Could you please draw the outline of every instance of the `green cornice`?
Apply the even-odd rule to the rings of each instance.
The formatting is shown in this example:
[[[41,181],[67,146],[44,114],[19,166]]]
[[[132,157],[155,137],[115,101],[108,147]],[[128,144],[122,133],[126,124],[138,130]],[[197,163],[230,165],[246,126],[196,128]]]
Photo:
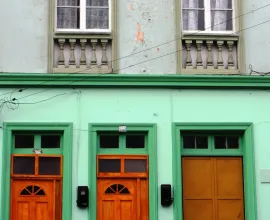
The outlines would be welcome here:
[[[84,87],[93,88],[97,87],[116,88],[132,87],[151,88],[159,88],[186,89],[190,88],[195,89],[211,88],[216,89],[270,89],[270,76],[266,76],[230,75],[155,75],[157,74],[151,75],[109,74],[98,75],[74,74],[37,74],[19,73],[21,74],[13,73],[2,73],[0,76],[0,88],[13,87],[25,87],[30,88],[53,87],[57,88],[72,87],[72,88],[79,87]]]

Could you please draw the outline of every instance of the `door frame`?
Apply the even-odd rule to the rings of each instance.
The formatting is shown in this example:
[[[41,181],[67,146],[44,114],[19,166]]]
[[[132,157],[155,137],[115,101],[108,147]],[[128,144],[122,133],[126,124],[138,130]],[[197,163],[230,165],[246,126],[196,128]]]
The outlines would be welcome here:
[[[182,176],[181,157],[182,155],[180,131],[209,131],[209,133],[212,131],[238,131],[242,133],[242,144],[243,148],[241,153],[238,153],[235,155],[243,157],[244,191],[244,202],[245,220],[257,220],[256,188],[255,177],[254,149],[253,132],[253,123],[172,123],[172,139],[173,147],[172,145],[173,157],[173,173],[174,195],[174,220],[183,220],[182,197]],[[193,156],[235,156],[231,153],[227,153],[223,151],[223,152],[218,155],[214,155],[206,154],[201,155],[199,152],[193,153]]]
[[[156,124],[150,124],[119,123],[107,124],[103,123],[93,124],[89,123],[89,161],[89,173],[90,173],[88,181],[90,186],[89,201],[89,211],[88,220],[96,219],[97,213],[97,195],[96,191],[97,187],[97,174],[96,170],[97,156],[97,132],[102,131],[106,132],[111,131],[119,132],[119,126],[126,125],[127,130],[134,132],[139,132],[143,131],[148,133],[147,138],[148,168],[149,175],[148,178],[149,193],[148,198],[151,198],[151,204],[149,201],[149,220],[157,220],[158,214],[158,195],[157,172],[157,131]],[[103,153],[110,154],[123,154],[138,155],[141,153],[146,155],[146,151],[140,149],[129,152],[125,150],[118,150],[117,151],[105,152]]]
[[[13,141],[12,136],[13,131],[59,131],[63,132],[63,148],[61,153],[63,157],[63,168],[64,174],[62,178],[62,219],[71,220],[72,212],[72,147],[73,123],[35,123],[13,122],[8,122],[3,124],[3,129],[2,162],[2,170],[5,170],[7,172],[2,176],[1,189],[1,206],[0,219],[5,220],[10,220],[10,184],[11,186],[10,175],[11,168],[10,166],[12,150],[12,145]]]

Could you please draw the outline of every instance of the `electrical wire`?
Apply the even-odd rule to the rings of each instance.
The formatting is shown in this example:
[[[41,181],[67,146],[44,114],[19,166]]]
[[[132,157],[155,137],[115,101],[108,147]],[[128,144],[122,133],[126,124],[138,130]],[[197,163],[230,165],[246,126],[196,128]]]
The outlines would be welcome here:
[[[169,53],[156,57],[149,59],[145,61],[144,61],[131,65],[130,66],[119,69],[120,70],[131,67],[131,66],[135,66],[140,64],[143,63],[153,60],[170,55],[178,52],[182,50],[178,50],[170,53]],[[270,22],[270,19],[268,20],[255,25],[251,26],[247,28],[245,28],[237,32],[241,32],[264,24]],[[47,91],[51,90],[54,88],[50,88],[48,89],[39,91],[33,94],[28,95],[23,97],[19,99],[18,100],[37,94]],[[64,86],[69,85],[73,83],[77,82],[91,78],[91,76],[87,77],[82,79],[70,81],[69,83],[65,84],[64,85]],[[224,37],[224,36],[225,35],[221,36]]]
[[[260,72],[253,70],[253,68],[251,64],[249,66],[250,71],[250,75],[253,74],[259,74],[261,76],[265,76],[270,75],[270,72]]]
[[[2,103],[0,104],[7,104],[7,107],[14,110],[15,108],[8,105],[12,104],[16,106],[20,105],[21,104],[37,104],[51,99],[58,96],[66,94],[66,93],[59,94],[52,97],[51,98],[36,102],[32,103],[20,103],[19,100],[24,98],[29,97],[50,90],[54,88],[51,88],[44,90],[22,97],[18,99],[15,98],[11,99],[11,96],[9,101],[6,100]],[[139,64],[147,62],[153,60],[170,55],[178,52],[182,50],[178,50],[173,52],[172,52],[164,55],[152,58],[145,61],[140,62],[120,69],[117,71],[124,69],[129,68],[133,66],[139,65]],[[270,22],[270,20],[268,20],[260,23],[238,31],[239,32],[253,28],[266,23]],[[64,85],[69,85],[75,82],[82,81],[80,80],[74,80]],[[85,80],[92,77],[90,75],[89,77],[82,79]],[[18,89],[16,89],[12,91],[11,94],[12,94]],[[24,91],[23,89],[19,89],[18,91]],[[4,107],[0,105],[0,109],[2,109]],[[230,33],[232,34],[226,35],[228,36],[235,33]],[[224,37],[224,36],[225,35],[221,36]],[[250,67],[252,67],[251,65]],[[48,82],[47,80],[46,82]]]
[[[154,46],[135,53],[113,60],[108,62],[109,63],[110,63],[126,58],[143,52],[159,47],[164,45],[175,41],[181,39],[181,37],[168,41]],[[252,10],[248,12],[242,14],[238,16],[232,18],[220,23],[211,26],[207,28],[206,29],[206,30],[222,24],[235,19],[242,17],[246,15],[270,6],[270,4],[267,4],[263,6]],[[86,68],[83,70],[71,73],[66,74],[66,76],[71,75],[73,75],[84,71],[88,69],[89,68]],[[189,34],[189,36],[195,35],[203,31],[204,30],[200,30],[193,33]],[[48,80],[38,84],[41,85],[47,82],[56,81],[54,80]],[[19,89],[18,92],[22,92],[20,90],[24,91],[29,88],[25,88],[23,89]],[[6,95],[11,93],[4,93],[6,94],[1,94],[0,97]],[[112,72],[117,72],[123,69],[119,69]],[[135,65],[131,65],[127,67],[125,68],[128,68]],[[15,73],[10,74],[11,75]],[[180,51],[175,51],[178,52]],[[235,33],[237,33],[236,31]],[[146,60],[145,62],[147,62]],[[139,64],[141,64],[140,62]],[[100,75],[102,75],[101,73]]]

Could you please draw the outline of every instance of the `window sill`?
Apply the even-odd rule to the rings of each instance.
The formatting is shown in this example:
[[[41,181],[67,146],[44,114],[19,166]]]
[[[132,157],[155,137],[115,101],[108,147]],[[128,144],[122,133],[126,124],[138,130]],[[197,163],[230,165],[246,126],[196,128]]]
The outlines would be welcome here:
[[[218,33],[220,34],[214,33],[192,33],[182,32],[182,37],[180,37],[184,40],[218,40],[227,40],[238,41],[239,39],[239,34],[235,33],[236,32],[230,33]]]
[[[207,69],[183,69],[183,67],[180,71],[180,74],[197,75],[240,75],[240,73],[239,69]]]
[[[53,38],[56,39],[64,38],[69,39],[113,39],[113,37],[111,33],[106,34],[92,33],[80,33],[62,32],[55,32]]]

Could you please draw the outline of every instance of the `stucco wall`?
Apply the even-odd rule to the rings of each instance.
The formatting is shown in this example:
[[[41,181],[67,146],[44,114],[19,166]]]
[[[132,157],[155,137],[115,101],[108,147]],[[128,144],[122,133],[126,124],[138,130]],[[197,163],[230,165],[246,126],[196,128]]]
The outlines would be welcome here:
[[[6,105],[1,112],[1,122],[74,122],[73,143],[73,220],[78,219],[87,220],[88,211],[79,210],[76,206],[76,198],[75,193],[77,185],[88,185],[88,137],[88,123],[157,123],[158,134],[157,138],[158,150],[158,185],[166,183],[172,183],[172,164],[168,161],[172,161],[172,146],[171,123],[174,122],[254,122],[254,141],[255,155],[258,220],[268,220],[270,215],[269,203],[270,193],[270,185],[266,183],[262,184],[260,181],[260,169],[270,169],[270,147],[269,149],[270,138],[269,134],[270,128],[270,93],[267,91],[233,91],[187,90],[148,90],[144,89],[140,90],[124,89],[120,90],[114,89],[94,89],[84,90],[86,89],[72,90],[54,89],[43,91],[47,89],[28,89],[21,93],[14,93],[13,97],[18,98],[32,94],[35,94],[21,100],[21,102],[28,103],[33,103],[44,100],[59,94],[68,93],[37,104],[21,104],[16,110],[9,110]],[[173,220],[173,208],[162,208],[159,201],[159,219]],[[1,90],[1,95],[12,90]],[[2,141],[0,141],[0,149],[10,146],[2,146]],[[0,156],[0,170],[2,165]],[[2,132],[0,132],[2,140]]]
[[[175,40],[177,36],[175,21],[175,0],[118,0],[118,39],[119,68],[121,73],[172,74],[176,73],[176,54],[174,53],[177,49]],[[28,72],[47,73],[48,51],[48,20],[49,12],[48,1],[40,0],[35,1],[31,0],[21,1],[10,0],[2,2],[0,10],[0,24],[1,28],[0,47],[0,72]],[[256,0],[242,0],[242,10],[240,14],[247,14],[241,17],[242,23],[241,30],[245,30],[240,33],[244,35],[243,42],[244,47],[243,54],[244,59],[243,66],[244,72],[249,72],[248,67],[251,63],[254,69],[260,71],[269,71],[270,65],[267,60],[262,57],[267,57],[270,49],[270,32],[269,28],[270,23],[260,24],[270,19],[269,6],[249,14],[248,12],[269,4],[269,0],[254,1]],[[250,27],[255,25],[259,26],[248,29]]]
[[[270,46],[270,28],[269,30],[270,24],[270,12],[269,14],[270,7],[269,0],[262,0],[258,1],[252,0],[245,0],[243,6],[243,10],[242,14],[243,14],[264,6],[268,6],[261,9],[248,14],[242,17],[243,25],[241,29],[245,31],[241,32],[244,36],[244,55],[245,61],[244,65],[245,65],[246,72],[250,72],[249,67],[250,63],[252,65],[254,70],[264,72],[270,72],[270,65],[269,61],[264,58],[269,56]]]
[[[0,27],[1,31],[0,40],[0,72],[26,72],[45,73],[47,72],[48,52],[48,1],[42,0],[27,0],[23,1],[9,0],[7,1],[1,1],[0,14]]]

